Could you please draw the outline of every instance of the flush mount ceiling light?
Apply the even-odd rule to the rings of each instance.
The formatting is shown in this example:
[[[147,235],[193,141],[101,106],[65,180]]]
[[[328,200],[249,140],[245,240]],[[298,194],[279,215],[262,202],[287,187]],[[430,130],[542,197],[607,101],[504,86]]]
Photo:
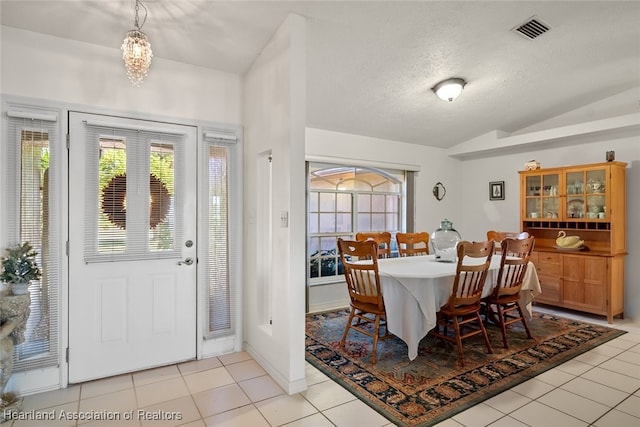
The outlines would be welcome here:
[[[153,55],[150,44],[146,35],[140,30],[146,21],[147,15],[147,9],[140,0],[135,0],[135,14],[134,29],[129,31],[121,47],[123,54],[124,63],[127,71],[127,75],[134,86],[139,86],[147,75]],[[144,18],[141,25],[139,23],[139,11],[140,5],[144,10]]]
[[[451,78],[446,80],[442,81],[435,85],[432,89],[440,99],[447,101],[452,101],[459,96],[466,83],[463,79],[459,78]]]

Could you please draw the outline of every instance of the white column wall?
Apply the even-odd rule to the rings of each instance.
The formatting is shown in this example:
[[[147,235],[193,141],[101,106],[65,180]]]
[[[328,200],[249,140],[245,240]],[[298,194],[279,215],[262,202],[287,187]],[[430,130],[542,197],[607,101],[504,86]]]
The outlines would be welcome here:
[[[245,283],[244,296],[246,349],[288,393],[295,393],[306,389],[304,361],[304,327],[305,230],[306,226],[304,148],[305,97],[305,20],[298,15],[289,15],[260,54],[245,77],[244,92],[245,158]],[[261,229],[263,223],[256,216],[259,211],[257,190],[256,161],[264,153],[272,153],[272,176],[273,181],[271,239],[268,230]],[[260,298],[261,288],[269,280],[271,284],[271,297],[273,302],[272,325],[267,324],[259,317],[265,302]],[[272,265],[264,270],[259,250],[271,251]],[[281,212],[288,212],[288,227],[282,227]]]

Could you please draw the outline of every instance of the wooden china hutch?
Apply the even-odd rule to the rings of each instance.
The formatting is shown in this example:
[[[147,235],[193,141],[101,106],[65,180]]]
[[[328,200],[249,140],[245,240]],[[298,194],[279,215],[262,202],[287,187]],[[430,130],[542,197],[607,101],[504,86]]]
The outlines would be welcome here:
[[[614,316],[624,315],[624,275],[626,251],[626,163],[613,162],[520,171],[521,217],[521,229],[535,236],[535,248],[532,258],[537,270],[543,293],[536,298],[537,302],[606,316],[610,324]],[[557,246],[556,241],[561,230],[568,236],[578,236],[585,242],[582,247],[567,249]]]

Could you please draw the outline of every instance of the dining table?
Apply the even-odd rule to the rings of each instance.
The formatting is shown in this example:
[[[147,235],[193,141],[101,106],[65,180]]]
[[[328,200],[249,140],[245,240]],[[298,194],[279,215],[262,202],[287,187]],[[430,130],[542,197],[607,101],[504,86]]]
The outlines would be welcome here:
[[[436,260],[434,255],[416,256],[378,259],[378,267],[385,307],[388,331],[400,338],[407,344],[409,360],[413,360],[417,357],[419,343],[436,325],[437,313],[448,300],[453,290],[453,286],[457,266],[457,262],[441,262]],[[527,309],[525,315],[531,319],[531,305],[534,298],[542,292],[534,264],[529,262],[520,292],[521,304]],[[496,284],[501,261],[500,256],[496,254],[492,258],[482,294],[483,298],[490,295]],[[471,257],[468,262],[482,262]]]

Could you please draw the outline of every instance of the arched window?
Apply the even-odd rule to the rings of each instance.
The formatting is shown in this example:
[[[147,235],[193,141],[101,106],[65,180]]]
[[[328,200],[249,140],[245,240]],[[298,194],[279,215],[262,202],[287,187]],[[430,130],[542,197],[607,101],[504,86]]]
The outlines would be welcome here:
[[[405,177],[404,171],[352,166],[342,166],[317,163],[310,163],[308,171],[308,252],[309,264],[308,273],[311,283],[324,283],[336,281],[336,277],[343,274],[337,250],[337,240],[340,236],[345,239],[354,239],[357,232],[376,231],[389,231],[394,237],[396,232],[402,229],[404,206],[403,200]],[[392,242],[392,256],[397,256],[397,246],[393,237]]]

